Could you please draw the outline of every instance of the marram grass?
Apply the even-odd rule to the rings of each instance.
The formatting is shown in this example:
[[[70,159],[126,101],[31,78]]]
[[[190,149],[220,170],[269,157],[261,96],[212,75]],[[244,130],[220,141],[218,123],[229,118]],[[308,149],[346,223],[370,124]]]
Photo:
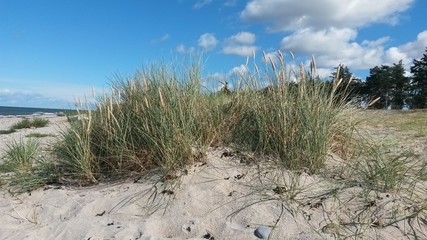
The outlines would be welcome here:
[[[7,147],[5,157],[5,161],[0,166],[0,172],[7,173],[2,177],[6,179],[9,187],[9,192],[13,194],[34,190],[44,185],[57,182],[59,178],[59,175],[57,167],[52,161],[48,160],[41,155],[40,146],[33,138],[25,141],[22,139],[20,140],[11,142]]]
[[[340,113],[346,108],[334,93],[339,83],[329,84],[312,77],[314,69],[308,74],[302,66],[298,74],[287,71],[281,52],[278,67],[273,63],[261,74],[255,64],[255,73],[244,73],[233,91],[211,93],[201,90],[201,77],[200,68],[197,64],[178,72],[164,66],[154,66],[143,71],[138,71],[132,76],[126,79],[118,76],[112,83],[111,92],[99,97],[95,104],[86,107],[93,110],[84,113],[77,121],[71,122],[71,128],[63,134],[63,141],[55,147],[66,170],[84,181],[97,182],[101,176],[113,176],[134,173],[142,173],[156,169],[166,174],[179,170],[196,161],[202,160],[203,152],[210,145],[224,145],[256,152],[262,155],[269,155],[278,159],[278,165],[285,168],[315,172],[323,167],[326,154],[333,144],[338,135],[346,137],[345,133],[335,131],[333,127],[347,124],[339,119]],[[345,129],[351,132],[351,127],[341,127],[339,131]]]

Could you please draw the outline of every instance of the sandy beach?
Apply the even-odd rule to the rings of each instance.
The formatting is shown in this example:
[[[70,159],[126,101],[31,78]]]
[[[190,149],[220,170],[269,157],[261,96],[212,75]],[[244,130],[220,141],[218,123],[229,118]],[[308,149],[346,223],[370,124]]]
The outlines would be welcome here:
[[[394,224],[386,225],[392,218],[390,209],[410,215],[413,206],[402,196],[385,193],[359,198],[364,186],[357,185],[343,189],[338,193],[333,193],[337,186],[316,175],[309,175],[303,172],[298,174],[285,171],[280,173],[269,166],[269,160],[260,160],[253,156],[240,154],[229,156],[223,153],[231,150],[222,148],[209,148],[205,162],[196,163],[185,170],[174,181],[162,182],[156,174],[139,179],[131,179],[112,182],[102,182],[97,185],[82,187],[74,185],[49,185],[34,191],[17,195],[11,195],[4,186],[0,191],[0,214],[1,224],[0,239],[151,239],[260,239],[253,233],[258,227],[272,229],[269,239],[332,239],[349,237],[352,239],[363,233],[363,239],[412,239],[411,233],[415,232],[425,240],[427,229],[426,222],[401,221]],[[20,130],[11,134],[1,135],[0,150],[3,156],[7,145],[10,141],[22,138],[32,132],[53,134],[41,140],[44,148],[49,148],[60,136],[59,132],[67,127],[66,117],[44,116],[49,119],[49,126],[41,128]],[[1,117],[0,122],[0,129],[5,130],[22,117]],[[378,218],[373,225],[361,227],[351,222],[374,217]],[[331,154],[328,161],[331,167],[337,169],[342,165],[339,158]],[[366,207],[366,198],[372,198],[371,206]],[[278,181],[283,181],[281,187],[276,185]],[[294,191],[288,194],[280,194],[286,191]]]

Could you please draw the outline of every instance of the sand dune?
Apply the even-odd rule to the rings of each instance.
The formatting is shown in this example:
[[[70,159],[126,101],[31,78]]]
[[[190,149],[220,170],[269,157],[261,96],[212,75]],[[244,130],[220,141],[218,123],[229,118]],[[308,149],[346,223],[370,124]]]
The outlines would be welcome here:
[[[86,187],[62,185],[58,186],[47,186],[32,192],[13,196],[3,187],[0,192],[0,214],[1,224],[0,239],[173,239],[258,239],[253,232],[260,226],[274,228],[269,239],[333,239],[363,232],[367,238],[380,239],[402,239],[410,229],[407,223],[400,223],[385,228],[368,226],[364,229],[349,225],[344,228],[334,222],[352,221],[352,212],[357,211],[366,203],[356,197],[363,189],[359,186],[345,189],[340,194],[332,195],[331,190],[336,186],[317,176],[311,176],[304,173],[278,172],[269,166],[269,161],[255,159],[250,165],[239,156],[223,156],[225,149],[208,149],[207,161],[197,163],[182,172],[175,181],[163,182],[155,175],[138,180],[132,179]],[[9,135],[1,136],[0,149],[4,150],[7,142],[24,136],[33,131],[58,135],[58,131],[66,127],[65,118],[51,117],[49,127],[23,130]],[[385,195],[375,196],[377,206],[392,207],[406,211],[405,201],[397,196]],[[20,118],[0,118],[0,129],[6,129]],[[42,140],[47,148],[55,140],[54,136]],[[425,224],[413,227],[419,232],[427,231]],[[290,188],[292,184],[299,187]],[[340,163],[334,163],[335,168]]]

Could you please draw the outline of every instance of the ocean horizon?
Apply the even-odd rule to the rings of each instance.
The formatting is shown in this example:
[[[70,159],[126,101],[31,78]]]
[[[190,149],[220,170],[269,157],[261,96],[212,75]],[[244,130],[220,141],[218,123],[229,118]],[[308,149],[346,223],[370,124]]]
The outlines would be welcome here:
[[[0,106],[0,116],[21,115],[39,115],[52,114],[56,114],[60,112],[70,111],[70,109],[63,109],[47,108],[43,108],[23,107],[18,107],[4,106]]]

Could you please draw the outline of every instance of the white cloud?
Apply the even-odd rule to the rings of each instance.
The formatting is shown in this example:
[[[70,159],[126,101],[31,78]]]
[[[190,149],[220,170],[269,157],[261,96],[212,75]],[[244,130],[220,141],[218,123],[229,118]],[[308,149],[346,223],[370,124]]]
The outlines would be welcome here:
[[[254,54],[255,51],[256,53],[257,47],[255,46],[239,46],[233,45],[231,46],[225,46],[223,49],[223,53],[226,54],[233,54],[245,57]]]
[[[395,63],[401,60],[407,62],[408,62],[408,58],[409,59],[406,52],[400,51],[402,50],[397,47],[390,47],[386,52],[386,58],[388,59],[388,63]]]
[[[390,37],[386,36],[387,37],[383,37],[376,40],[370,41],[371,40],[366,40],[362,41],[362,45],[364,45],[370,47],[376,47],[381,46],[390,40]]]
[[[394,25],[399,23],[401,14],[414,4],[414,0],[348,0],[344,3],[340,0],[249,0],[239,18],[248,23],[259,23],[266,24],[267,31],[274,32],[285,32],[279,47],[285,52],[292,51],[296,56],[309,58],[314,54],[317,64],[319,76],[329,75],[332,69],[341,63],[349,67],[353,70],[365,70],[383,64],[391,64],[403,60],[406,69],[409,70],[409,66],[414,58],[420,58],[427,44],[427,30],[419,33],[416,40],[393,47],[387,46],[394,40],[392,36],[381,36],[376,39],[358,39],[358,31],[362,28],[366,28],[373,24],[385,24]],[[246,44],[228,44],[222,52],[235,54],[239,52],[247,54],[249,49],[241,46]],[[277,63],[276,53],[267,53],[266,58],[271,57],[274,63]],[[303,60],[307,67],[310,61]],[[236,33],[234,43],[238,39]]]
[[[421,58],[427,46],[427,30],[424,31],[419,33],[416,40],[396,47],[393,47],[387,50],[386,54],[388,62],[396,62],[402,59],[405,62],[412,62],[413,59],[416,59]]]
[[[215,34],[209,33],[205,33],[201,35],[198,40],[198,45],[206,51],[210,51],[214,49],[218,43],[218,41],[214,35]]]
[[[264,22],[273,23],[268,29],[272,31],[293,31],[304,28],[313,28],[317,30],[330,27],[343,28],[356,28],[366,26],[373,23],[385,23],[393,25],[397,23],[399,19],[398,13],[402,12],[408,9],[414,0],[348,0],[344,3],[340,0],[319,0],[315,1],[309,0],[253,0],[248,2],[245,8],[241,13],[241,17],[244,21],[255,22]]]
[[[427,44],[427,30],[419,33],[416,40],[398,46],[387,48],[384,46],[390,39],[390,37],[384,37],[370,41],[366,40],[361,43],[354,42],[357,35],[356,30],[346,29],[339,29],[329,28],[331,29],[315,31],[308,29],[298,31],[282,39],[281,46],[282,49],[292,51],[297,54],[300,53],[308,55],[314,54],[317,63],[319,75],[323,76],[327,69],[331,69],[335,67],[340,63],[350,67],[353,70],[369,69],[381,65],[388,65],[402,61],[408,73],[413,60],[421,57]],[[309,65],[309,61],[305,61],[305,65]]]
[[[228,74],[230,75],[234,74],[243,75],[249,72],[248,71],[248,70],[246,66],[242,64],[240,66],[234,67],[230,70]]]
[[[249,44],[254,44],[255,42],[256,37],[255,34],[248,32],[240,32],[230,37],[228,40],[233,42],[234,43]]]
[[[256,38],[255,34],[248,32],[240,32],[234,35],[233,35],[225,40],[225,45],[223,48],[222,52],[225,54],[232,54],[246,57],[251,55],[255,53],[258,48],[258,47],[254,45]]]
[[[330,78],[330,77],[332,74],[331,68],[316,68],[316,72],[318,77],[322,79],[326,79]]]
[[[385,64],[398,63],[401,59],[408,73],[411,64],[412,66],[413,59],[417,59],[421,58],[427,46],[427,30],[419,33],[416,40],[396,47],[392,47],[388,49],[385,53],[385,58],[384,60]]]
[[[338,50],[339,51],[343,50],[348,44],[348,42],[353,41],[357,35],[357,31],[348,28],[342,29],[331,28],[329,29],[314,31],[308,28],[306,28],[295,32],[288,36],[283,38],[281,42],[281,48],[290,50],[294,52],[298,52],[303,51],[303,52],[320,53],[331,53]]]
[[[211,3],[214,0],[199,0],[193,5],[193,9],[199,9]]]
[[[366,41],[362,44],[355,42],[357,31],[349,28],[340,29],[334,28],[330,28],[328,29],[315,31],[311,29],[305,29],[297,31],[281,40],[281,49],[289,50],[295,53],[304,53],[308,55],[314,55],[317,61],[319,68],[331,68],[336,66],[341,63],[345,65],[350,66],[355,69],[367,69],[382,63],[383,59],[384,51],[382,44],[386,42],[388,38],[382,38],[372,41]]]

